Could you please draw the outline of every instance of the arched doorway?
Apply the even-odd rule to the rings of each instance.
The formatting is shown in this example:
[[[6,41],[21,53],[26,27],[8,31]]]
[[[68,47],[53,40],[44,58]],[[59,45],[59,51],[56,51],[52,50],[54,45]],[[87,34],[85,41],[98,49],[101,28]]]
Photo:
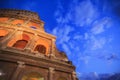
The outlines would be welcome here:
[[[21,80],[44,80],[44,76],[43,78],[39,73],[33,72],[30,73],[25,75],[24,75]]]

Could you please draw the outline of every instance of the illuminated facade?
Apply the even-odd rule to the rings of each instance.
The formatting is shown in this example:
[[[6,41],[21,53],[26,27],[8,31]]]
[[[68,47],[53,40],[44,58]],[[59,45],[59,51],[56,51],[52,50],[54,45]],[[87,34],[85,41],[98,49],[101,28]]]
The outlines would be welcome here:
[[[55,44],[56,37],[52,35],[45,32],[44,29],[44,22],[40,20],[39,15],[38,17],[37,13],[24,10],[3,9],[2,9],[0,11],[0,80],[77,80],[75,72],[75,68],[70,61],[68,61],[67,57],[65,54],[65,53],[58,51]]]

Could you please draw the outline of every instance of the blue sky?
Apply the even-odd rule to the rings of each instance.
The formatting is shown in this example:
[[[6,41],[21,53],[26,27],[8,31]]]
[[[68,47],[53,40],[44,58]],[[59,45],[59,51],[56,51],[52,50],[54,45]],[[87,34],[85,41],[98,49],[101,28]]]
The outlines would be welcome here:
[[[58,37],[57,38],[56,44],[59,50],[66,52],[67,56],[68,56],[69,60],[71,60],[76,67],[76,72],[79,73],[87,73],[91,72],[102,73],[115,73],[120,72],[120,67],[119,69],[120,63],[120,22],[120,1],[118,0],[1,0],[0,3],[0,8],[12,8],[30,10],[38,13],[40,17],[45,23],[45,28],[46,32],[50,33]]]

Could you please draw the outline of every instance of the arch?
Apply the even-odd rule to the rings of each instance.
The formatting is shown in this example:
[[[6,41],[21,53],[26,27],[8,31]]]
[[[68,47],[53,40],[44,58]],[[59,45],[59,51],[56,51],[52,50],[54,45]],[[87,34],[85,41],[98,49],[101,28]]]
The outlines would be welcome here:
[[[17,35],[12,39],[10,40],[7,46],[12,47],[23,49],[24,49],[30,39],[30,37],[26,34],[20,34],[22,35]]]
[[[7,30],[0,29],[0,40],[9,33],[8,32]]]
[[[8,31],[6,30],[0,29],[0,36],[4,36],[8,34]]]
[[[22,39],[26,40],[30,40],[30,37],[28,35],[24,34],[22,34]]]
[[[39,44],[35,47],[34,51],[39,51],[37,52],[45,54],[46,52],[46,47],[43,45]]]
[[[12,47],[23,49],[24,49],[28,42],[29,41],[23,40],[18,40],[17,42],[16,40],[16,44],[15,42]]]
[[[34,72],[31,72],[31,73],[24,75],[21,80],[44,80],[44,77],[38,73]]]
[[[36,46],[39,45],[43,45],[46,49],[45,55],[48,55],[50,50],[50,45],[49,41],[45,39],[40,37],[40,38],[37,39],[35,44],[34,47],[33,51],[34,51]]]

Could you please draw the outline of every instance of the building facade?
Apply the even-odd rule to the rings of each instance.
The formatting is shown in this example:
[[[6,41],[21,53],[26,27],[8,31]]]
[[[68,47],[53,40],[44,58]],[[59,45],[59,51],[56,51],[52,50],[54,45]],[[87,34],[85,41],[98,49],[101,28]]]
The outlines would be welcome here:
[[[73,66],[71,61],[68,61],[68,59],[64,52],[59,52],[61,51],[57,50],[55,43],[56,39],[56,37],[52,35],[45,32],[44,27],[44,22],[41,20],[40,19],[37,13],[29,11],[24,10],[8,9],[0,9],[0,80],[77,80],[75,72],[75,67]]]

